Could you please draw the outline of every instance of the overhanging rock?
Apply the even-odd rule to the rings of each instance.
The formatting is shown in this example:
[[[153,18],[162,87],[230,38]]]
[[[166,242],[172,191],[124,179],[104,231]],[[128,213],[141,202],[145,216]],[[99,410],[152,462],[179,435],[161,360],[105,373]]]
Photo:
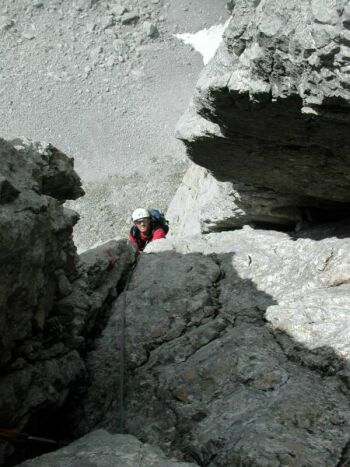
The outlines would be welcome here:
[[[299,206],[334,208],[337,203],[350,203],[350,92],[348,83],[350,50],[350,9],[346,1],[328,2],[317,0],[300,2],[296,0],[286,3],[282,0],[252,1],[236,0],[231,22],[226,32],[224,41],[215,57],[204,70],[198,83],[193,103],[179,123],[177,135],[186,144],[189,157],[196,163],[207,168],[221,181],[241,182],[254,187],[274,190],[278,194],[290,195],[297,198]]]

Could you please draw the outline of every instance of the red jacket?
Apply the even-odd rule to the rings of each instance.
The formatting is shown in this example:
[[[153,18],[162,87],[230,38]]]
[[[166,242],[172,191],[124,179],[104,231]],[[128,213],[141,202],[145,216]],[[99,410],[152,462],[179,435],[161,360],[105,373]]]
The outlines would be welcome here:
[[[134,244],[137,249],[137,251],[143,251],[143,250],[148,243],[155,240],[161,239],[166,237],[166,233],[162,227],[157,227],[147,235],[146,233],[146,235],[142,233],[137,229],[137,230],[133,228],[132,227],[129,233],[129,240]],[[136,232],[136,236],[132,234],[134,233],[132,232]]]

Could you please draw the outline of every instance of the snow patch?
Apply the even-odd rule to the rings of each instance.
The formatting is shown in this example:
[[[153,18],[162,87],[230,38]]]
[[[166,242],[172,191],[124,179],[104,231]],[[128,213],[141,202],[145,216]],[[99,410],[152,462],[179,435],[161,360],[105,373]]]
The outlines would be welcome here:
[[[210,28],[201,30],[194,34],[190,33],[176,34],[174,36],[182,41],[186,44],[190,45],[203,56],[203,61],[205,66],[213,57],[217,49],[221,42],[223,34],[230,21],[230,17],[224,24],[214,25]]]

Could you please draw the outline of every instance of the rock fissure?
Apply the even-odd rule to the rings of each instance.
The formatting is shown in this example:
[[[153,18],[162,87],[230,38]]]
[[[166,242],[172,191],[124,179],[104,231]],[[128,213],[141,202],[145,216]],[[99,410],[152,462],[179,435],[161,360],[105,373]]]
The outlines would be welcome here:
[[[286,350],[280,339],[279,334],[281,335],[281,331],[275,331],[270,329],[269,331],[271,335],[287,359],[288,360],[308,370],[308,371],[315,372],[323,378],[327,378],[329,377],[336,376],[338,372],[342,371],[344,363],[340,362],[334,368],[334,362],[329,362],[325,359],[317,359],[318,354],[317,351],[312,352],[312,351],[304,349],[303,348],[302,344],[296,343],[296,346],[293,342],[293,339],[289,336],[284,337],[292,343],[291,351]],[[303,357],[303,353],[314,354],[316,361],[309,361]]]
[[[350,439],[345,445],[341,453],[340,459],[339,460],[336,465],[336,467],[344,467],[349,463],[350,447]]]

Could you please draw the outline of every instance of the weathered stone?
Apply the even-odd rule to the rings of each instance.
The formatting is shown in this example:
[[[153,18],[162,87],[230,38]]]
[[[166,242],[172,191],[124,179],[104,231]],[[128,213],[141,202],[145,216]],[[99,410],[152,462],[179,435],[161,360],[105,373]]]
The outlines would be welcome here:
[[[91,59],[95,61],[98,60],[103,51],[103,48],[100,46],[98,46],[91,49],[90,54]]]
[[[0,338],[0,365],[2,372],[0,383],[0,426],[21,429],[39,421],[44,425],[59,409],[64,417],[64,405],[69,404],[69,399],[89,375],[85,367],[84,358],[94,335],[98,335],[107,319],[110,307],[134,260],[135,252],[127,241],[111,242],[85,254],[79,259],[72,238],[72,230],[79,217],[75,211],[63,207],[62,203],[68,196],[72,198],[83,194],[80,179],[74,171],[72,161],[53,147],[16,140],[12,144],[0,139],[0,260],[1,264],[0,283],[0,324],[2,331]],[[11,452],[11,447],[3,442],[0,451],[0,464]]]
[[[161,450],[147,444],[142,443],[134,437],[130,435],[121,435],[111,434],[103,430],[99,430],[91,433],[69,445],[53,453],[47,454],[33,460],[30,460],[18,465],[22,467],[47,467],[48,465],[58,467],[74,467],[78,465],[86,466],[113,467],[156,467],[193,467],[197,464],[179,462],[173,459],[166,457]]]
[[[116,4],[118,5],[112,5],[111,10],[111,11],[116,17],[120,17],[128,11],[126,7],[122,5]]]
[[[185,175],[181,184],[169,207],[167,217],[171,225],[170,236],[188,237],[200,233],[206,233],[214,231],[230,230],[241,227],[246,224],[253,223],[283,225],[292,226],[303,219],[302,209],[298,208],[298,198],[284,196],[268,189],[256,188],[242,183],[220,182],[210,175],[206,169],[192,164]]]
[[[8,30],[15,24],[14,21],[6,16],[0,16],[0,32]]]
[[[126,294],[125,315],[125,367],[128,371],[124,419],[129,432],[183,458],[192,459],[202,465],[224,466],[240,464],[277,465],[282,462],[299,464],[308,462],[312,465],[336,465],[348,441],[348,428],[350,424],[347,379],[349,351],[346,318],[350,306],[346,272],[349,266],[348,226],[341,224],[332,228],[318,227],[292,238],[285,233],[247,228],[233,232],[211,233],[197,241],[193,238],[182,238],[152,242],[141,257]],[[118,332],[121,308],[115,311],[107,334],[102,336],[93,358],[96,370],[106,357],[113,376],[115,393],[120,389],[120,348],[109,359],[107,350]],[[113,403],[108,395],[109,408],[99,422],[103,426],[116,429],[120,408],[117,401]],[[100,384],[99,399],[107,389]],[[119,370],[112,367],[117,360]]]
[[[91,8],[100,0],[74,0],[73,5],[77,11],[83,11],[89,8]]]
[[[143,24],[143,31],[148,37],[155,38],[159,36],[159,32],[156,26],[152,23],[148,21],[145,21]]]
[[[238,0],[235,4],[231,22],[225,33],[225,41],[199,79],[193,105],[179,124],[178,135],[186,144],[189,156],[194,162],[207,168],[221,181],[240,182],[251,186],[272,190],[277,193],[298,199],[298,205],[306,207],[323,205],[327,207],[329,202],[349,203],[350,166],[347,155],[350,147],[349,114],[350,95],[345,70],[342,70],[342,60],[348,52],[348,46],[339,47],[347,14],[343,0],[335,8],[335,3],[324,0],[303,2],[291,1],[286,8],[284,1],[269,0],[255,9],[253,2]],[[202,128],[208,127],[208,122],[217,126],[217,130],[204,133]]]
[[[100,26],[102,30],[104,30],[113,26],[114,24],[114,19],[112,15],[108,15],[104,17],[100,20]]]
[[[124,54],[128,53],[128,47],[126,42],[122,39],[115,39],[113,42],[113,47],[116,52],[123,55]]]
[[[43,8],[44,5],[42,1],[40,0],[33,0],[32,3],[32,5],[33,7],[38,9]]]
[[[129,11],[131,12],[126,13],[123,15],[121,20],[124,25],[132,24],[137,23],[139,19],[139,15],[138,12],[134,11]]]
[[[19,191],[5,178],[1,176],[0,177],[0,204],[2,204],[7,203],[12,201],[19,195]]]

